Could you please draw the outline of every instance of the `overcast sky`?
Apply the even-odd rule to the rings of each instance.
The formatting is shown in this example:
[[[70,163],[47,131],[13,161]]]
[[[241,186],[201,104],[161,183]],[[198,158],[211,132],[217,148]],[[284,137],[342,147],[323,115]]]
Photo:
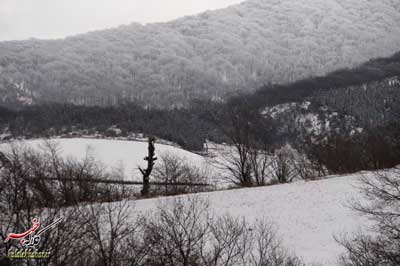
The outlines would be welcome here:
[[[153,22],[161,22],[184,16],[199,13],[203,11],[221,8],[244,1],[242,0],[0,0],[0,40],[6,40],[25,39],[33,37],[38,38],[59,38],[89,31],[113,27],[134,22],[146,23]]]

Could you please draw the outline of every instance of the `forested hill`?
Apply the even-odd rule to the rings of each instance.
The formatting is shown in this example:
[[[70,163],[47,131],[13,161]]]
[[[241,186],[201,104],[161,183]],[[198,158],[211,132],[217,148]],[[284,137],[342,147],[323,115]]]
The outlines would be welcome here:
[[[119,135],[126,137],[132,134],[143,133],[174,142],[189,150],[201,150],[206,139],[216,142],[229,142],[220,127],[229,126],[230,120],[225,116],[231,114],[243,116],[245,121],[267,121],[258,128],[263,136],[273,127],[273,141],[282,142],[300,141],[310,135],[322,136],[335,131],[345,135],[357,128],[369,129],[386,134],[381,128],[396,124],[400,129],[400,52],[390,57],[373,60],[354,69],[336,71],[325,76],[304,80],[285,86],[260,88],[256,93],[242,94],[236,97],[231,97],[224,103],[205,101],[193,101],[189,108],[171,109],[144,108],[132,103],[126,103],[115,106],[78,106],[71,104],[50,103],[26,106],[16,110],[0,107],[0,141],[4,138],[16,138],[20,137],[35,138],[46,136],[57,136],[74,134],[114,136],[116,128]],[[273,121],[269,120],[268,113],[273,117]]]
[[[46,101],[67,102],[82,105],[110,105],[118,103],[122,99],[137,102],[142,105],[165,107],[185,105],[190,99],[197,98],[218,100],[227,94],[239,91],[250,91],[265,84],[278,83],[289,83],[302,78],[321,75],[343,67],[352,67],[373,58],[393,54],[400,46],[400,2],[396,0],[371,0],[367,1],[351,0],[250,0],[241,4],[224,9],[187,17],[170,22],[144,25],[136,24],[55,40],[31,40],[0,43],[0,100],[2,104],[28,104]]]
[[[368,85],[375,84],[394,77],[400,77],[400,51],[389,57],[373,59],[356,67],[349,69],[340,69],[327,74],[323,76],[309,78],[300,80],[290,84],[280,85],[269,85],[261,87],[254,93],[247,95],[249,101],[257,108],[262,108],[266,106],[271,106],[291,102],[300,102],[308,100],[318,95],[325,94],[329,91],[335,90],[341,92],[353,87],[364,87]]]

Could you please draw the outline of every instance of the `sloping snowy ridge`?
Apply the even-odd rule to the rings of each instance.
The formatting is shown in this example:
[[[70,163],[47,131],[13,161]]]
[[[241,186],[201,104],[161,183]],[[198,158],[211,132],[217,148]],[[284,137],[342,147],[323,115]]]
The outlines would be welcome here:
[[[212,210],[218,215],[229,214],[239,217],[244,217],[250,222],[264,219],[272,221],[277,227],[284,244],[289,250],[294,252],[308,263],[318,263],[329,266],[334,265],[338,257],[343,250],[339,244],[334,240],[334,235],[338,236],[355,231],[361,227],[367,225],[367,220],[352,211],[349,207],[350,201],[360,197],[359,184],[359,175],[335,177],[323,180],[308,182],[298,182],[284,185],[223,191],[199,194],[200,197],[206,197],[210,202]],[[135,202],[135,211],[144,212],[157,207],[164,199],[143,200]]]

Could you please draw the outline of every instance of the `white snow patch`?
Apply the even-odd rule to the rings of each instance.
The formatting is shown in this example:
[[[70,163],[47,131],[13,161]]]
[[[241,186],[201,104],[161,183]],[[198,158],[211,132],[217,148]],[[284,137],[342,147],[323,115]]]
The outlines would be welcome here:
[[[321,134],[323,129],[322,120],[321,122],[317,114],[312,113],[308,113],[306,114],[302,114],[297,117],[296,122],[297,124],[302,125],[304,126],[308,133],[313,133],[317,135]]]
[[[283,103],[285,104],[280,104],[272,107],[268,107],[261,113],[264,115],[269,114],[272,118],[276,118],[278,115],[289,111],[292,109],[297,107],[298,103]]]

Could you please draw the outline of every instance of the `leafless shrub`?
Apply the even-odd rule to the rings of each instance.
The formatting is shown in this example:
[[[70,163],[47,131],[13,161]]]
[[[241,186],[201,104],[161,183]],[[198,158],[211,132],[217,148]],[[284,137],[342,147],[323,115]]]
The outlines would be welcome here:
[[[58,148],[56,144],[52,142],[44,142],[40,151],[18,144],[12,145],[3,155],[7,161],[7,165],[0,173],[0,182],[4,183],[3,189],[13,186],[20,188],[21,186],[32,194],[34,204],[38,207],[51,207],[61,205],[68,206],[81,202],[116,201],[129,196],[129,191],[123,187],[95,182],[95,180],[104,180],[110,178],[110,174],[106,171],[104,166],[98,162],[88,152],[82,160],[71,159],[73,158],[64,159],[60,156]],[[20,183],[18,186],[14,183]]]
[[[154,170],[154,181],[166,184],[163,186],[159,186],[153,189],[156,194],[171,195],[176,195],[181,194],[203,192],[208,188],[203,186],[198,186],[198,184],[206,184],[208,180],[208,176],[207,169],[201,169],[187,162],[186,159],[169,153],[161,154],[161,159],[159,163]]]
[[[214,219],[209,210],[207,201],[195,198],[175,199],[171,205],[160,208],[151,218],[145,219],[144,228],[144,241],[150,250],[145,265],[159,265],[190,266],[194,265],[235,266],[258,266],[303,265],[296,257],[288,255],[277,239],[273,227],[265,223],[259,223],[254,228],[243,219],[234,218],[228,215]]]
[[[113,265],[135,265],[136,257],[139,254],[138,249],[133,250],[131,242],[136,236],[138,228],[130,214],[133,209],[126,200],[120,202],[101,204],[93,204],[77,207],[82,218],[81,225],[85,230],[86,234],[82,239],[87,251],[86,258],[92,261],[87,265],[115,266]]]

